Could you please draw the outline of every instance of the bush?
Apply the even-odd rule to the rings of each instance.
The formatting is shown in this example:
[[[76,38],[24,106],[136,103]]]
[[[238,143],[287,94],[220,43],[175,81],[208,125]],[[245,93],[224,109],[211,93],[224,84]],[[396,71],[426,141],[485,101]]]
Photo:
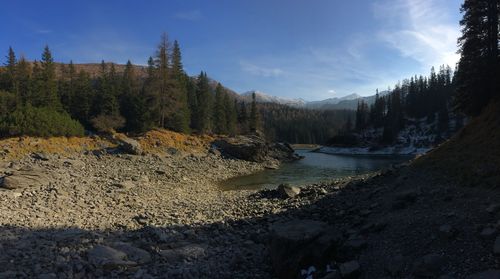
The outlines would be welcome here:
[[[59,136],[84,136],[84,128],[78,121],[74,120],[66,112],[59,112],[49,108],[37,108],[29,106],[24,106],[16,108],[13,112],[0,119],[0,133],[4,136],[38,136],[42,137]]]
[[[97,131],[107,133],[111,133],[118,129],[123,127],[125,124],[125,120],[122,116],[118,115],[106,115],[102,114],[90,120],[92,121],[93,126]]]

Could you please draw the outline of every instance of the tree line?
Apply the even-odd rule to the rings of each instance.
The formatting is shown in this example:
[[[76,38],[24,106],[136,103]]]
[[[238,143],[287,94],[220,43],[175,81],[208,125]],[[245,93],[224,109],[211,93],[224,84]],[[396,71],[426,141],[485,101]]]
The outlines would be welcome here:
[[[18,60],[13,49],[9,48],[5,64],[0,73],[0,136],[30,135],[41,136],[64,135],[84,135],[84,130],[103,132],[119,131],[131,133],[141,133],[153,128],[164,128],[185,133],[189,132],[227,134],[245,133],[257,129],[257,111],[254,97],[252,104],[240,103],[219,83],[214,89],[205,71],[195,78],[189,77],[183,69],[181,51],[177,41],[171,43],[166,34],[163,34],[154,56],[149,58],[145,77],[140,77],[129,60],[121,73],[116,70],[115,64],[101,62],[98,74],[94,76],[82,69],[78,71],[72,61],[67,64],[56,64],[48,45],[44,50],[40,61],[27,61],[23,56]]]
[[[408,119],[419,119],[426,118],[428,124],[437,122],[437,129],[436,133],[446,133],[449,128],[449,117],[453,109],[452,105],[456,86],[453,75],[452,69],[448,66],[441,65],[437,73],[433,66],[429,76],[415,76],[404,80],[395,85],[394,89],[389,89],[388,94],[381,96],[377,90],[374,103],[370,106],[362,100],[358,103],[354,125],[345,127],[343,132],[348,133],[355,131],[360,132],[369,128],[383,128],[383,134],[380,140],[384,143],[392,143],[396,138],[398,134],[405,126]],[[461,115],[456,115],[457,120],[460,121]]]

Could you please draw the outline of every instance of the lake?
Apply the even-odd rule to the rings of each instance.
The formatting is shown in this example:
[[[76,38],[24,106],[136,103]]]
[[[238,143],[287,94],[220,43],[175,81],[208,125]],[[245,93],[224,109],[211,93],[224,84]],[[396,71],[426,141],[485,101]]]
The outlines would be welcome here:
[[[305,157],[304,159],[291,163],[282,164],[278,170],[264,170],[253,174],[231,178],[220,183],[221,188],[225,190],[243,190],[268,189],[276,188],[279,184],[286,183],[297,186],[327,181],[348,176],[364,174],[382,169],[394,164],[402,163],[413,158],[409,156],[385,156],[335,155],[312,152],[309,150],[296,150],[296,153]]]

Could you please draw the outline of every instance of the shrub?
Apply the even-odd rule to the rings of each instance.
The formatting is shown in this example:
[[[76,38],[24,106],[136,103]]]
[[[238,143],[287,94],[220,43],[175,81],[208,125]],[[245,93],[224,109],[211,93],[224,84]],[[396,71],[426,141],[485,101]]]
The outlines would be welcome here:
[[[106,115],[102,114],[90,120],[92,121],[93,126],[97,131],[107,133],[111,133],[118,129],[123,127],[125,124],[125,120],[122,116],[118,115]]]
[[[0,119],[0,133],[4,136],[38,136],[42,137],[59,136],[84,136],[84,128],[78,121],[74,120],[66,112],[59,112],[49,108],[36,108],[28,105],[19,107],[12,112]]]

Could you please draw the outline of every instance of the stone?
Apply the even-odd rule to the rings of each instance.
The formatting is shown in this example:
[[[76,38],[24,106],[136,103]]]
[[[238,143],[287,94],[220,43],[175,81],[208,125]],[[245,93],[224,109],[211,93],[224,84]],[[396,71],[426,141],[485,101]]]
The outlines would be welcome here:
[[[126,153],[134,155],[141,155],[143,154],[143,150],[139,142],[133,139],[127,137],[123,137],[118,139],[120,149]]]
[[[42,152],[38,152],[40,153],[32,153],[31,156],[32,158],[43,161],[48,161],[49,159],[48,155]]]
[[[293,198],[298,195],[299,195],[301,190],[297,187],[295,186],[291,186],[287,184],[280,184],[277,189],[279,195],[283,198]]]
[[[0,180],[1,187],[8,189],[20,189],[29,187],[34,186],[44,186],[50,184],[50,179],[46,173],[39,169],[34,169],[30,170],[25,170],[13,171],[11,175],[2,177]]]
[[[169,262],[180,262],[184,260],[191,259],[196,259],[201,257],[205,255],[206,251],[205,246],[197,244],[187,244],[187,245],[172,249],[160,250],[159,254]]]
[[[487,227],[483,229],[480,234],[480,237],[487,240],[495,238],[496,234],[497,236],[497,230],[495,228],[489,227]]]
[[[256,134],[254,135],[240,135],[232,137],[224,137],[216,140],[212,143],[216,148],[220,150],[222,154],[236,158],[249,161],[258,162],[278,161],[283,162],[292,161],[300,159],[295,153],[293,149],[290,145],[283,143],[271,143],[266,141],[263,136]]]
[[[490,204],[486,210],[488,213],[493,214],[499,211],[500,211],[500,204]]]
[[[451,239],[455,237],[457,233],[456,229],[454,229],[451,225],[447,224],[443,225],[442,224],[439,228],[439,234],[442,238],[447,239]]]
[[[269,251],[274,271],[279,278],[295,278],[299,273],[301,267],[314,266],[323,266],[327,264],[326,259],[330,259],[334,252],[339,246],[342,235],[323,222],[311,220],[291,219],[293,220],[276,222],[270,226],[269,245]]]
[[[360,274],[360,266],[358,262],[356,261],[349,261],[351,262],[347,262],[340,265],[340,272],[342,276],[342,278],[348,278],[346,279],[357,278]]]
[[[488,270],[481,272],[467,276],[466,279],[500,279],[500,270]]]
[[[112,245],[112,247],[118,250],[123,252],[127,255],[127,259],[128,259],[135,262],[139,264],[144,264],[150,262],[152,259],[151,254],[146,251],[142,249],[133,246],[127,243],[121,242],[117,242]]]
[[[339,271],[338,270],[334,270],[330,272],[326,275],[321,278],[322,279],[340,279],[342,278]]]
[[[498,256],[500,256],[500,236],[498,236],[495,241],[494,244],[493,250],[495,255]]]
[[[429,254],[416,261],[413,265],[413,274],[417,276],[435,278],[441,275],[442,269],[445,262],[443,257],[439,255],[435,254]]]
[[[396,277],[400,277],[404,269],[404,260],[403,256],[399,255],[397,255],[389,261],[388,261],[386,266],[385,267],[386,272],[388,272],[391,276]]]
[[[132,181],[128,180],[126,181],[121,182],[117,183],[114,183],[113,186],[117,187],[124,190],[129,190],[136,187],[135,183]]]
[[[127,260],[127,255],[124,251],[117,250],[108,246],[101,245],[97,245],[91,249],[87,253],[87,255],[89,262],[96,266],[102,267],[106,269],[113,269],[117,268],[121,266],[128,267],[137,265],[137,263],[132,261]]]

